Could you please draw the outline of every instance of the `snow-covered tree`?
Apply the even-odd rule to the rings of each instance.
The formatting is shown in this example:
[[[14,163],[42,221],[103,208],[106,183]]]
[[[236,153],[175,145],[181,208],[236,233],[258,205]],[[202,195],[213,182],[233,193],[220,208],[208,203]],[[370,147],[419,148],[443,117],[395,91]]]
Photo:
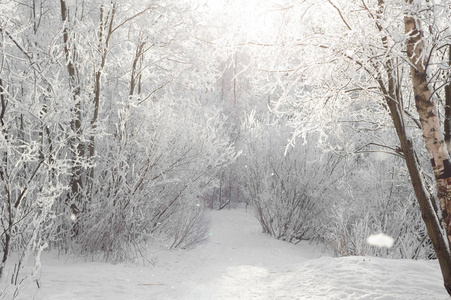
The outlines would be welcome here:
[[[8,1],[0,3],[1,62],[0,67],[0,165],[1,255],[0,277],[4,276],[5,264],[12,250],[20,253],[12,284],[18,287],[21,279],[19,273],[27,256],[34,252],[37,260],[46,246],[80,254],[102,254],[107,260],[120,260],[133,256],[131,249],[141,249],[149,240],[170,247],[188,248],[204,240],[207,222],[203,214],[202,198],[217,185],[218,174],[236,156],[232,142],[221,134],[227,121],[221,110],[215,107],[217,95],[211,88],[215,78],[210,65],[215,63],[205,53],[204,45],[197,40],[196,13],[188,3],[169,3],[158,1],[48,1],[30,0],[23,3]]]
[[[332,131],[335,125],[349,121],[380,126],[393,126],[398,140],[398,144],[377,143],[367,144],[367,150],[388,150],[395,155],[400,155],[405,159],[408,172],[427,230],[441,267],[446,289],[451,293],[451,259],[449,248],[448,172],[449,153],[445,138],[450,130],[444,128],[444,121],[449,119],[445,100],[448,94],[449,74],[448,44],[449,40],[449,2],[443,2],[395,1],[306,1],[298,5],[286,6],[284,28],[271,46],[279,49],[279,59],[261,68],[284,73],[277,83],[285,93],[275,107],[282,113],[290,112],[295,114],[293,125],[296,129],[296,135],[304,137],[313,131]],[[367,114],[370,109],[373,113]]]

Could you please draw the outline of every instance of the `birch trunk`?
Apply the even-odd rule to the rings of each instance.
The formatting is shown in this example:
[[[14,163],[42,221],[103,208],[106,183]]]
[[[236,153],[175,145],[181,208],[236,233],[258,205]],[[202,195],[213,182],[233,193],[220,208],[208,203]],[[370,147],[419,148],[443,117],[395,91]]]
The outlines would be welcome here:
[[[451,167],[450,158],[446,144],[444,135],[441,130],[440,123],[432,91],[427,80],[427,66],[425,62],[425,54],[423,35],[419,21],[409,14],[404,17],[405,31],[407,35],[406,46],[407,53],[411,66],[410,72],[416,107],[420,119],[425,146],[429,155],[431,164],[433,168],[436,181],[437,195],[442,213],[446,234],[445,245],[438,248],[434,246],[440,265],[445,287],[451,296],[451,259],[449,247],[451,239],[451,222],[450,218],[451,206]],[[406,0],[410,5],[413,0]],[[415,189],[415,182],[412,182]]]

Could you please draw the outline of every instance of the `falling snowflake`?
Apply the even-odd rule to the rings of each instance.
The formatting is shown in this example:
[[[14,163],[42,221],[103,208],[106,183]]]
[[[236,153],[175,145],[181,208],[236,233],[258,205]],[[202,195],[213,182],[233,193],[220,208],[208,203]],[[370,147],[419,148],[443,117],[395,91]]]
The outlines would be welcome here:
[[[367,238],[367,242],[368,244],[373,246],[390,248],[393,246],[394,240],[393,238],[383,233],[378,233],[380,234],[371,235]]]

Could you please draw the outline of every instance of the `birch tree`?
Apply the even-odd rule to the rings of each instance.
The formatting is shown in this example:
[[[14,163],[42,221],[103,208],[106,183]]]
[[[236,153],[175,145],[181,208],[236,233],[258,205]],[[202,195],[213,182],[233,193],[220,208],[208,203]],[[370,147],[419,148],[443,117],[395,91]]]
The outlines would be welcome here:
[[[409,8],[404,17],[407,55],[410,63],[410,76],[412,81],[413,95],[421,124],[424,143],[430,158],[430,164],[434,171],[438,198],[442,215],[445,231],[444,235],[440,229],[441,224],[437,224],[439,219],[430,200],[423,204],[421,199],[422,193],[416,191],[423,213],[423,218],[426,224],[440,264],[446,290],[451,296],[451,254],[450,250],[451,234],[451,208],[450,204],[451,196],[451,179],[451,169],[449,153],[450,149],[446,146],[442,125],[439,119],[438,111],[434,91],[429,83],[430,77],[427,70],[432,64],[430,61],[432,53],[425,51],[433,51],[436,46],[441,47],[435,43],[426,48],[425,43],[430,42],[425,39],[423,20],[420,14],[421,5],[408,0]],[[433,14],[437,8],[433,6],[424,7]],[[445,79],[445,84],[449,86],[448,79]],[[449,119],[449,114],[444,117]],[[436,23],[431,25],[435,27]],[[435,29],[439,29],[438,25]],[[445,112],[449,113],[449,109]]]

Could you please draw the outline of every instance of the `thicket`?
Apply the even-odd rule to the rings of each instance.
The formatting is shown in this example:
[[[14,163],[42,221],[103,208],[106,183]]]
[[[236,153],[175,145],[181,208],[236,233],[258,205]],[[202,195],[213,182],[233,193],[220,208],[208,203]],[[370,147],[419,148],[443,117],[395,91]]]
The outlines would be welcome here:
[[[220,132],[226,131],[228,119],[217,105],[217,94],[212,88],[214,78],[210,72],[216,62],[191,51],[197,47],[187,36],[196,28],[189,18],[180,23],[180,16],[188,7],[131,1],[89,1],[81,3],[63,0],[58,2],[37,0],[26,6],[11,0],[0,4],[0,192],[0,277],[13,287],[2,291],[16,296],[25,277],[37,281],[28,271],[21,273],[25,263],[30,256],[36,259],[31,274],[39,274],[41,252],[46,249],[53,249],[79,257],[94,257],[111,262],[134,260],[144,254],[147,243],[167,248],[190,248],[205,240],[209,222],[204,213],[203,199],[219,182],[219,175],[236,156],[232,141]],[[193,66],[204,73],[200,77],[192,70]]]
[[[248,115],[241,130],[241,141],[236,144],[243,152],[237,160],[238,170],[244,200],[250,204],[262,227],[262,231],[276,238],[298,244],[302,240],[324,244],[338,256],[367,255],[395,258],[434,258],[434,253],[429,242],[414,195],[409,182],[403,159],[398,156],[377,150],[361,151],[355,149],[351,152],[343,151],[343,145],[336,144],[334,149],[330,143],[337,143],[337,135],[331,136],[308,135],[291,146],[289,142],[292,138],[292,129],[287,126],[286,119],[277,118],[271,113],[256,115],[255,111]],[[395,241],[392,248],[387,249],[370,246],[366,241],[367,237],[381,232],[391,236]]]

